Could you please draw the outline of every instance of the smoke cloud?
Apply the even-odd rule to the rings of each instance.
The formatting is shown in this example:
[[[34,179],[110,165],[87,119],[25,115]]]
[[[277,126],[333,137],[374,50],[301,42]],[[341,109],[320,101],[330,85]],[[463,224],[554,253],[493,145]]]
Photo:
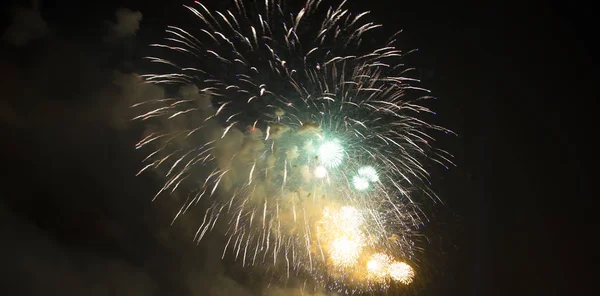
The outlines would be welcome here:
[[[138,11],[133,11],[129,9],[125,8],[120,8],[116,13],[116,22],[111,25],[113,36],[117,38],[121,38],[130,37],[136,34],[140,28],[140,23],[142,19],[142,13]]]
[[[15,291],[19,295],[48,294],[49,290],[62,295],[276,295],[298,292],[291,287],[282,291],[261,281],[241,282],[239,274],[232,274],[232,263],[221,260],[224,243],[209,234],[198,244],[193,242],[204,212],[193,209],[170,224],[187,195],[177,192],[168,198],[162,197],[150,203],[160,181],[149,175],[135,176],[143,156],[133,149],[142,131],[152,132],[152,123],[131,120],[142,111],[148,112],[154,109],[139,103],[169,99],[164,88],[145,82],[139,74],[122,72],[104,61],[112,56],[100,40],[91,46],[57,38],[39,40],[47,33],[47,26],[37,9],[24,9],[16,14],[15,21],[3,38],[14,45],[25,45],[36,39],[42,44],[28,52],[4,51],[0,66],[5,70],[0,87],[4,96],[0,104],[1,128],[10,136],[4,138],[13,150],[3,160],[7,171],[12,171],[10,178],[2,180],[6,198],[0,202],[1,236],[6,238],[1,256],[3,262],[2,291]],[[224,163],[237,152],[239,161],[248,161],[247,155],[263,148],[264,131],[233,129],[223,138],[223,125],[212,119],[216,112],[209,95],[203,94],[195,85],[187,85],[171,96],[193,101],[197,112],[192,116],[182,115],[159,123],[173,133],[204,122],[204,129],[177,143],[177,147],[186,147],[200,139],[213,139],[219,141],[219,160]],[[139,28],[141,13],[120,9],[113,27],[115,37],[131,37]],[[230,185],[247,177],[246,168],[231,170]],[[13,185],[28,179],[32,186],[18,189]],[[43,219],[33,208],[45,208]],[[24,167],[24,163],[35,163],[35,167]]]
[[[17,7],[13,13],[13,21],[2,37],[3,41],[18,47],[24,46],[31,42],[45,37],[48,33],[49,29],[47,24],[42,17],[39,10],[39,1],[35,1],[32,8]]]

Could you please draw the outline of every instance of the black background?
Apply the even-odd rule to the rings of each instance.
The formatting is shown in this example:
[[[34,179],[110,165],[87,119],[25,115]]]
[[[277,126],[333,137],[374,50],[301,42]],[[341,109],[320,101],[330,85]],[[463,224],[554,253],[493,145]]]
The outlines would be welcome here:
[[[435,121],[457,132],[459,136],[440,139],[438,144],[456,155],[457,168],[437,172],[437,188],[446,204],[435,207],[431,232],[438,234],[427,264],[436,266],[416,293],[420,295],[561,295],[578,293],[591,281],[591,272],[584,266],[595,254],[584,250],[581,239],[594,234],[586,228],[594,224],[590,217],[593,195],[590,170],[594,162],[595,135],[592,122],[595,102],[591,81],[596,81],[592,43],[594,35],[591,5],[553,1],[374,1],[351,1],[349,6],[372,11],[372,17],[395,30],[404,29],[402,36],[408,47],[418,47],[420,51],[411,58],[420,69],[425,84],[439,98],[432,107],[438,112]],[[143,71],[140,60],[148,43],[161,41],[163,27],[187,14],[178,1],[131,1],[42,1],[41,14],[51,28],[51,36],[19,48],[4,44],[0,53],[3,119],[1,128],[3,141],[1,190],[2,268],[0,289],[11,295],[81,295],[204,295],[215,282],[204,280],[223,268],[232,285],[245,286],[254,292],[259,284],[245,281],[224,263],[210,266],[211,240],[196,247],[185,235],[185,226],[168,227],[170,215],[166,201],[150,202],[158,185],[150,176],[135,177],[141,156],[132,150],[140,131],[134,128],[116,129],[99,120],[84,120],[92,110],[110,116],[97,102],[116,103],[110,98],[99,98],[93,94],[110,86],[112,70]],[[116,45],[107,45],[102,39],[119,6],[143,12],[142,26],[136,37]],[[11,8],[22,2],[6,4],[2,25],[9,26]],[[193,273],[199,278],[191,285],[183,279]]]

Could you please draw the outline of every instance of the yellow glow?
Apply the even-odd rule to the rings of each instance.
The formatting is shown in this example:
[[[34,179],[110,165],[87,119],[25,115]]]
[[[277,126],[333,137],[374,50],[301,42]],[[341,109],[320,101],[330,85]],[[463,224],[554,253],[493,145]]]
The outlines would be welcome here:
[[[322,178],[326,177],[327,173],[327,170],[322,166],[317,166],[314,171],[314,173],[315,177],[320,178]]]
[[[365,222],[365,217],[361,211],[351,206],[345,206],[338,208],[325,208],[321,218],[317,224],[317,235],[324,252],[328,259],[329,267],[336,271],[351,276],[360,281],[382,284],[388,284],[390,280],[396,281],[408,285],[414,280],[415,273],[411,266],[401,261],[397,261],[390,255],[383,253],[371,253],[365,248],[367,244],[367,237],[364,232]]]
[[[327,254],[331,260],[331,264],[335,267],[349,267],[353,266],[357,263],[362,251],[365,241],[361,228],[363,221],[361,213],[353,207],[345,206],[338,210],[324,209],[322,218],[318,224],[318,234],[321,244],[325,246]]]
[[[336,266],[340,266],[347,267],[354,265],[357,261],[359,257],[362,247],[359,241],[352,240],[345,237],[334,239],[331,245],[330,251],[330,255],[333,262]]]
[[[377,253],[372,255],[367,263],[367,267],[368,275],[372,280],[379,281],[385,281],[388,275],[388,268],[392,259],[387,255],[381,253]]]
[[[391,278],[404,284],[409,284],[412,282],[415,275],[414,271],[411,266],[403,262],[400,262],[396,261],[389,265],[389,274]]]

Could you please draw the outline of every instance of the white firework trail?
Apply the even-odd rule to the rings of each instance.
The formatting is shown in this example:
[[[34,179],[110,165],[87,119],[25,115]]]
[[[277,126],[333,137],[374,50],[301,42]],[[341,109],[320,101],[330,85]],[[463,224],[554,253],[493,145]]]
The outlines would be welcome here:
[[[283,268],[286,275],[309,273],[339,285],[384,285],[389,279],[410,284],[415,273],[407,263],[396,261],[388,271],[373,258],[416,262],[418,231],[425,217],[419,206],[424,197],[438,199],[428,185],[430,163],[451,164],[451,155],[430,145],[434,138],[427,133],[434,131],[450,132],[442,127],[426,123],[420,116],[431,111],[419,103],[429,98],[428,91],[415,85],[419,82],[410,76],[401,60],[407,53],[395,47],[395,35],[380,47],[372,48],[363,44],[363,38],[383,26],[367,20],[368,12],[353,14],[341,4],[336,7],[325,7],[320,0],[309,0],[295,10],[276,0],[253,3],[235,0],[231,10],[215,11],[198,2],[185,7],[197,17],[197,23],[189,29],[173,26],[167,27],[165,43],[152,45],[165,53],[165,57],[148,57],[149,61],[164,65],[165,72],[144,75],[146,82],[181,89],[175,98],[147,101],[134,106],[141,114],[134,119],[147,122],[151,133],[137,144],[137,148],[149,149],[143,171],[152,168],[164,174],[166,182],[157,196],[192,187],[192,193],[175,217],[182,215],[203,197],[208,205],[195,237],[198,241],[221,220],[228,238],[222,255],[232,254],[244,265],[270,264]],[[376,270],[379,282],[374,282],[369,270]],[[361,223],[337,224],[352,218]]]

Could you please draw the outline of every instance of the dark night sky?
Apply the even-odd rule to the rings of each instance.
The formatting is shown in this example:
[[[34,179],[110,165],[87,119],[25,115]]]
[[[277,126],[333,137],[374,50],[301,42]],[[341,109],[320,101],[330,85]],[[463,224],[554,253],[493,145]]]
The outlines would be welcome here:
[[[591,6],[545,1],[403,1],[350,1],[352,7],[371,10],[373,18],[391,28],[403,30],[407,46],[420,48],[413,61],[421,68],[425,85],[439,98],[434,105],[437,122],[457,132],[460,137],[441,139],[439,144],[456,155],[457,168],[436,172],[438,190],[447,204],[436,206],[431,231],[437,234],[427,255],[435,269],[415,295],[574,295],[588,283],[587,256],[580,239],[591,234],[585,228],[592,204],[591,176],[586,169],[592,166],[594,135],[591,131],[593,99],[591,88],[596,72],[592,62]],[[169,227],[174,208],[167,198],[151,204],[158,183],[150,176],[135,177],[141,158],[133,149],[141,130],[116,120],[123,96],[113,82],[113,70],[143,72],[144,65],[140,60],[148,43],[161,41],[163,27],[187,14],[178,1],[64,1],[42,1],[41,14],[50,29],[47,35],[18,47],[5,40],[0,46],[0,111],[0,125],[5,151],[1,154],[4,174],[0,181],[1,291],[10,291],[6,295],[232,295],[252,292],[259,295],[268,289],[229,262],[218,262],[218,238],[213,237],[196,247],[187,235],[195,225],[184,221]],[[110,43],[108,25],[119,6],[142,12],[143,17],[138,35]],[[25,2],[13,1],[3,8],[2,31],[10,27],[13,8]]]

